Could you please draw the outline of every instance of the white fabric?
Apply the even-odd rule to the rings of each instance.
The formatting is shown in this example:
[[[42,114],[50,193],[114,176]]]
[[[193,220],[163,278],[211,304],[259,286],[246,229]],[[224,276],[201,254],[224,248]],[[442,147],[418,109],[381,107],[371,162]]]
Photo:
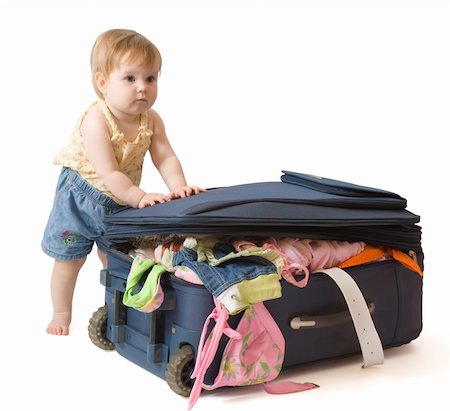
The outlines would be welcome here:
[[[365,300],[358,286],[351,276],[343,270],[336,267],[318,271],[326,274],[332,278],[341,290],[349,309],[361,348],[363,358],[364,368],[377,364],[382,364],[384,361],[384,356],[382,344],[373,322]]]

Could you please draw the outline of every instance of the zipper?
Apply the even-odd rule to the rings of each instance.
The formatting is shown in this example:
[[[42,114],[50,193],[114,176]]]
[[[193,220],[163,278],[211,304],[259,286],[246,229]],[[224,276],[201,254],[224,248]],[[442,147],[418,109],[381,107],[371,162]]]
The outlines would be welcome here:
[[[417,253],[415,251],[411,250],[410,251],[409,249],[408,254],[417,264],[418,262],[417,257]]]

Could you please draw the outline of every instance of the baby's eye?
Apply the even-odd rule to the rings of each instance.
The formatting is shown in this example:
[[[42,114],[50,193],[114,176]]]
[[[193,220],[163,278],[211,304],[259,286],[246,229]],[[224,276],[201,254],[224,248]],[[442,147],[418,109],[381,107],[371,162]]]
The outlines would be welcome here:
[[[151,83],[155,81],[157,79],[153,76],[148,76],[150,77],[147,77],[146,81],[149,83]]]
[[[135,77],[131,75],[128,76],[124,79],[127,79],[125,80],[129,82],[133,82],[135,81]]]

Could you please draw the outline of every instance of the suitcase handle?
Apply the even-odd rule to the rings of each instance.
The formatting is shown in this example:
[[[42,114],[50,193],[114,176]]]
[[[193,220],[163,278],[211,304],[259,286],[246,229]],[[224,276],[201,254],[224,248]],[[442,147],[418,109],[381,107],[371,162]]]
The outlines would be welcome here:
[[[349,311],[346,310],[341,312],[329,314],[313,316],[311,315],[297,315],[291,319],[290,323],[291,329],[298,330],[304,328],[323,328],[337,325],[342,324],[348,322],[353,322]],[[372,302],[367,304],[368,310],[372,315],[375,310],[375,304]]]

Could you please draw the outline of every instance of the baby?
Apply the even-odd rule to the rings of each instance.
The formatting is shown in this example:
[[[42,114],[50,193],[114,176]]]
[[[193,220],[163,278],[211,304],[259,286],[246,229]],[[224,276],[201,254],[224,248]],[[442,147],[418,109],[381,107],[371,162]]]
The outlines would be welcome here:
[[[158,49],[146,38],[135,31],[118,29],[103,32],[97,39],[91,53],[92,82],[99,99],[92,104],[81,117],[68,144],[55,159],[54,163],[63,166],[57,185],[53,207],[45,230],[42,248],[45,253],[55,259],[51,282],[51,293],[53,308],[53,317],[47,328],[48,333],[58,335],[68,335],[71,319],[73,295],[78,274],[95,241],[100,259],[105,269],[107,244],[102,237],[104,233],[103,219],[105,215],[119,209],[125,205],[140,208],[195,194],[206,190],[187,185],[181,165],[166,135],[162,119],[152,107],[157,97],[158,78],[162,61]],[[144,158],[147,151],[169,190],[169,194],[148,193],[139,188]]]

